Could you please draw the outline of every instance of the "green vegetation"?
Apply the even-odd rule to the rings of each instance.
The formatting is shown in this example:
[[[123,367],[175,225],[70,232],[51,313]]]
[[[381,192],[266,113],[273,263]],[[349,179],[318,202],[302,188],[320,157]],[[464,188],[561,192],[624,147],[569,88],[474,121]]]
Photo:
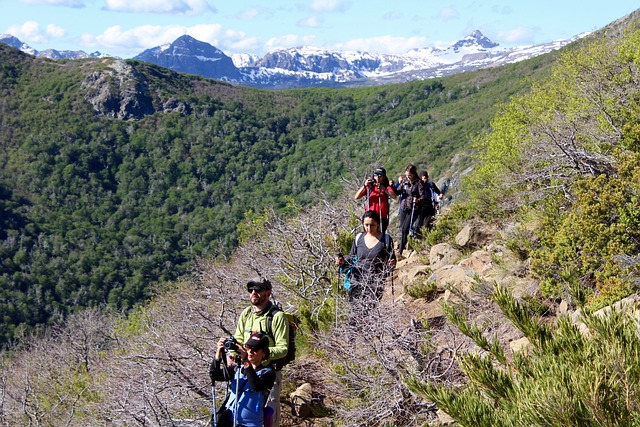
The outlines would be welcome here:
[[[446,306],[447,317],[483,349],[484,353],[467,353],[461,357],[461,367],[469,378],[469,383],[460,389],[409,379],[408,383],[413,391],[433,401],[463,426],[523,426],[546,425],[581,426],[607,426],[638,425],[640,418],[636,403],[640,395],[638,384],[640,377],[640,342],[637,336],[637,324],[634,318],[621,311],[613,311],[604,316],[585,313],[583,320],[591,334],[582,334],[579,327],[566,317],[562,318],[554,325],[538,320],[534,310],[517,300],[505,289],[496,289],[493,298],[510,320],[529,339],[530,347],[516,353],[512,361],[506,359],[499,342],[486,340],[475,325],[468,324],[463,316],[450,306]]]
[[[467,218],[481,216],[486,221],[528,224],[516,230],[506,245],[520,260],[531,259],[531,273],[540,280],[540,295],[546,300],[529,295],[517,300],[508,289],[496,287],[490,297],[507,319],[528,340],[524,348],[507,353],[508,344],[500,340],[486,324],[469,322],[462,310],[445,303],[444,310],[448,319],[479,348],[460,355],[459,364],[466,377],[455,386],[408,375],[405,381],[416,394],[431,400],[463,426],[521,426],[544,425],[607,426],[640,425],[640,415],[637,408],[640,346],[635,302],[613,304],[638,291],[640,243],[640,210],[638,206],[640,187],[640,151],[638,127],[640,64],[640,31],[636,22],[616,39],[603,34],[581,43],[579,49],[565,51],[546,82],[534,85],[530,93],[515,97],[492,122],[492,130],[479,140],[477,147],[482,161],[465,183]],[[574,315],[548,319],[548,304],[562,300],[568,303]]]
[[[472,137],[487,129],[496,102],[505,102],[510,95],[524,91],[529,85],[527,78],[545,70],[552,57],[538,58],[527,63],[450,77],[397,85],[341,90],[316,89],[272,92],[236,87],[195,76],[187,76],[137,61],[91,60],[57,62],[29,57],[0,44],[0,260],[0,342],[5,342],[21,330],[62,318],[78,308],[105,304],[124,309],[150,298],[149,285],[182,277],[198,257],[227,257],[238,242],[237,226],[248,212],[258,212],[265,206],[284,210],[290,198],[303,205],[315,203],[321,190],[330,196],[342,192],[342,177],[361,176],[373,165],[383,163],[389,172],[402,170],[410,161],[427,166],[434,177],[445,170],[454,154],[466,151]],[[140,120],[114,119],[128,107]]]
[[[599,37],[563,54],[548,81],[534,86],[529,94],[515,97],[492,122],[492,130],[479,141],[478,152],[482,154],[482,164],[468,180],[469,206],[490,218],[521,217],[532,207],[542,209],[541,228],[534,242],[522,242],[517,250],[523,256],[532,255],[532,272],[541,280],[541,290],[544,296],[553,298],[572,297],[574,304],[600,308],[637,290],[638,264],[635,258],[640,252],[640,213],[638,202],[640,170],[638,136],[638,78],[640,31],[631,29],[620,39]]]

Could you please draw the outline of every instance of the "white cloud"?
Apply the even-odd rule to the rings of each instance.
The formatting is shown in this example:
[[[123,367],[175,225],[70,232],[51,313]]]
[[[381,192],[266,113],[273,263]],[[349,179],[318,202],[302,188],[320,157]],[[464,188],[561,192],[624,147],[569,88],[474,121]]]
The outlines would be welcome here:
[[[46,34],[52,37],[53,38],[57,38],[62,37],[66,35],[66,30],[63,28],[54,24],[49,24],[48,26],[47,24]]]
[[[459,13],[456,8],[450,7],[449,7],[441,9],[438,13],[438,18],[447,21],[460,18],[459,17]]]
[[[313,0],[310,5],[311,9],[317,12],[341,12],[347,10],[351,5],[351,1],[339,0]]]
[[[49,42],[50,39],[64,36],[66,32],[63,28],[53,24],[49,24],[46,29],[42,29],[39,23],[35,21],[27,21],[22,24],[10,26],[7,30],[7,33],[11,34],[26,43],[44,43]]]
[[[297,25],[300,27],[317,28],[321,27],[324,21],[325,20],[321,17],[316,16],[312,16],[298,21]]]
[[[216,12],[216,9],[206,0],[106,0],[104,9],[112,11],[139,13],[160,13],[173,14],[196,15],[202,14],[208,12]]]
[[[18,25],[13,25],[7,28],[7,33],[12,35],[23,41],[30,42],[37,42],[42,41],[42,33],[39,24],[35,21],[26,21],[25,23]]]
[[[251,8],[240,12],[237,16],[239,19],[249,21],[254,19],[258,16],[260,15],[260,10],[257,8]]]
[[[86,34],[82,36],[82,42],[85,49],[98,50],[118,56],[127,57],[135,56],[144,50],[172,42],[181,36],[187,34],[198,40],[211,44],[229,55],[236,53],[243,53],[249,51],[254,51],[260,48],[259,41],[256,37],[248,37],[245,33],[232,30],[226,30],[219,24],[202,24],[188,27],[178,25],[170,26],[158,26],[146,25],[127,30],[123,30],[121,26],[112,26],[97,36]]]
[[[334,49],[341,50],[349,50],[364,51],[372,53],[380,53],[401,54],[415,48],[427,47],[427,40],[423,37],[405,37],[381,36],[379,37],[353,39],[336,45]]]
[[[74,8],[85,8],[85,0],[21,0],[21,2],[26,4],[41,5],[58,6]]]
[[[498,32],[496,39],[504,43],[515,44],[530,44],[534,43],[534,37],[537,31],[530,27],[519,27],[512,30]]]
[[[266,51],[270,51],[289,48],[293,46],[314,45],[316,40],[314,36],[305,36],[303,37],[296,35],[291,34],[283,36],[269,39],[265,44]]]

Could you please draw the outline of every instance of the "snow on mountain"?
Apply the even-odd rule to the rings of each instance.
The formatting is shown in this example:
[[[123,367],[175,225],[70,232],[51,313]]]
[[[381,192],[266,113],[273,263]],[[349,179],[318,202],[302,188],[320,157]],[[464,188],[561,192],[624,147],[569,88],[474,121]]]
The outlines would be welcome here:
[[[438,77],[466,71],[517,62],[552,51],[588,34],[584,33],[568,40],[560,40],[539,45],[525,46],[507,49],[497,45],[477,30],[445,49],[428,47],[411,50],[404,54],[378,54],[356,51],[335,51],[308,46],[276,50],[261,57],[249,54],[234,54],[231,58],[215,47],[186,35],[180,37],[173,42],[146,50],[133,58],[153,63],[180,72],[195,74],[227,81],[235,84],[274,89],[315,86],[336,87],[391,83]],[[98,52],[88,55],[81,51],[58,51],[51,49],[38,52],[11,35],[1,35],[0,41],[36,56],[45,56],[52,59],[106,56]]]
[[[0,43],[4,43],[10,46],[17,48],[23,52],[34,56],[45,57],[51,59],[73,59],[96,58],[107,56],[97,51],[89,54],[81,50],[79,51],[70,51],[68,50],[60,51],[53,49],[47,49],[43,51],[38,51],[25,43],[24,43],[17,38],[9,34],[2,34],[0,37]]]
[[[1,42],[18,49],[25,53],[36,56],[37,51],[21,41],[17,38],[9,34],[0,34],[0,42]]]
[[[133,58],[152,63],[180,72],[195,74],[207,77],[229,81],[239,81],[241,77],[231,58],[215,47],[207,43],[199,41],[188,35],[183,35],[170,44],[148,49]]]

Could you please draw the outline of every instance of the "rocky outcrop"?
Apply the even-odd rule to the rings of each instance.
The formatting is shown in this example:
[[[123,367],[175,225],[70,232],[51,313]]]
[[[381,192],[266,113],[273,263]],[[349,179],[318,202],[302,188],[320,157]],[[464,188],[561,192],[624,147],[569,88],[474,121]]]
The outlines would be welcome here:
[[[136,120],[160,111],[176,111],[182,114],[186,114],[190,111],[188,105],[174,98],[161,99],[154,104],[154,96],[150,91],[148,82],[144,75],[136,70],[132,65],[123,60],[105,59],[106,67],[101,71],[94,72],[87,76],[82,85],[85,90],[85,100],[90,103],[98,115],[123,120]]]

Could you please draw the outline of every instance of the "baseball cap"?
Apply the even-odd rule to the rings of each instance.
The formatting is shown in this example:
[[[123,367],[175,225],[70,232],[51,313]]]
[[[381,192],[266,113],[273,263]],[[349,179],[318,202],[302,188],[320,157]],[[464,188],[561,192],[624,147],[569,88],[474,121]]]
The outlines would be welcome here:
[[[378,168],[376,168],[373,173],[374,177],[375,175],[382,176],[386,176],[386,171],[384,168],[380,167]]]
[[[259,332],[252,334],[245,344],[245,347],[251,348],[252,350],[256,350],[265,349],[269,347],[269,340],[267,335],[262,332]]]
[[[258,289],[263,290],[271,290],[272,288],[271,282],[267,279],[258,277],[259,278],[253,278],[248,281],[246,285],[248,291],[249,290],[254,288]]]

